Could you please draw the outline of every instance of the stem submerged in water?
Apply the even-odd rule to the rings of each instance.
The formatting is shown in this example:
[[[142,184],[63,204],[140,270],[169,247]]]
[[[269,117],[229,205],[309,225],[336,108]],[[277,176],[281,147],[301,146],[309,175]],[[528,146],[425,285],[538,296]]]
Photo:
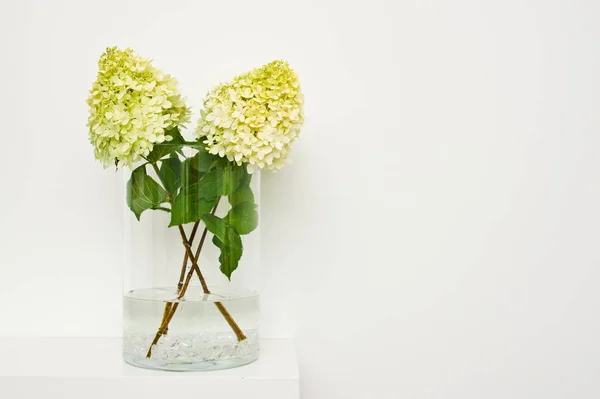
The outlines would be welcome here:
[[[194,254],[192,250],[192,246],[199,223],[199,221],[195,223],[189,241],[186,236],[185,231],[181,225],[177,226],[179,230],[185,250],[184,260],[178,284],[178,301],[183,298],[188,288],[195,271],[200,281],[204,294],[210,294],[210,290],[198,265],[198,261],[200,253],[205,241],[208,230],[204,228],[196,253]],[[179,305],[179,302],[167,302],[161,323],[157,332],[148,350],[146,357],[150,359],[152,352],[152,347],[157,344],[162,335],[166,335],[170,321],[171,321]],[[215,302],[215,305],[235,334],[239,342],[247,338],[226,308],[221,302]],[[184,280],[184,276],[187,269],[187,263],[190,258],[193,263]],[[211,213],[215,213],[219,203],[220,198]]]

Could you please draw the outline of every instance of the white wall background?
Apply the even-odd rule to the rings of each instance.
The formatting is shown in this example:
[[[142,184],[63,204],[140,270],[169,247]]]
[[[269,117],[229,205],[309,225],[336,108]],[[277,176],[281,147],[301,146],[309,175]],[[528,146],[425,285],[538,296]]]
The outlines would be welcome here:
[[[276,58],[287,58],[300,74],[306,98],[306,126],[293,154],[295,163],[276,175],[264,176],[262,184],[263,265],[262,269],[263,333],[275,337],[296,336],[302,377],[302,396],[307,399],[406,398],[600,398],[600,273],[599,98],[600,88],[600,3],[594,0],[496,1],[315,0],[277,1],[2,1],[0,8],[2,138],[0,144],[0,336],[99,336],[120,334],[124,191],[122,177],[94,162],[85,127],[87,91],[95,78],[97,57],[108,45],[131,46],[177,77],[196,111],[209,85]]]

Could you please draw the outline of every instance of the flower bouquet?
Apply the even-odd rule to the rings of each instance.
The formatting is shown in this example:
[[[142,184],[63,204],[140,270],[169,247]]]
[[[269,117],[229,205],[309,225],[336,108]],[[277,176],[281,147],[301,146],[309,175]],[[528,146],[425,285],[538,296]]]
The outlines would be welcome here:
[[[207,280],[207,273],[213,273],[212,264],[229,282],[243,259],[242,254],[257,250],[247,244],[259,223],[258,171],[262,169],[277,171],[285,165],[292,144],[298,137],[303,120],[303,99],[297,75],[286,62],[276,61],[238,76],[208,91],[193,137],[188,137],[182,128],[189,122],[191,113],[179,91],[176,80],[130,49],[123,50],[113,47],[101,55],[98,65],[99,71],[89,95],[89,137],[95,156],[106,167],[130,169],[126,186],[126,204],[139,225],[131,225],[129,239],[134,245],[125,282],[124,309],[124,360],[136,366],[169,370],[201,370],[233,367],[251,362],[258,357],[258,297],[253,291],[233,290],[227,285],[213,288]]]

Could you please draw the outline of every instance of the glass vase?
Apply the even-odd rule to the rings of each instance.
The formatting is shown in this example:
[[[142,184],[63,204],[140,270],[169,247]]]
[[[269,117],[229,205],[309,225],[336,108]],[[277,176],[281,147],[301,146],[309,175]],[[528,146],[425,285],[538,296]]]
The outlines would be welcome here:
[[[127,177],[127,203],[125,219],[126,261],[123,278],[124,304],[123,354],[125,362],[138,367],[177,371],[213,370],[240,366],[256,360],[259,354],[259,297],[256,291],[260,245],[260,235],[258,227],[258,206],[260,202],[260,177],[258,171],[250,175],[245,168],[215,157],[212,163],[209,154],[202,153],[197,161],[198,149],[183,148],[167,157],[135,166]],[[248,227],[247,213],[242,214],[240,210],[251,211],[253,202],[256,215],[250,218],[255,225]],[[214,189],[216,183],[218,195],[212,198],[204,193]]]

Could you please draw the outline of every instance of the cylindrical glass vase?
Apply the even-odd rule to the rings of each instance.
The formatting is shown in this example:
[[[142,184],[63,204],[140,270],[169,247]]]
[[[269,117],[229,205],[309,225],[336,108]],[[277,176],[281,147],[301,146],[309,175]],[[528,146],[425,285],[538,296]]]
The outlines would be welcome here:
[[[260,234],[258,230],[258,207],[260,200],[260,177],[258,173],[249,174],[244,166],[194,148],[182,146],[175,151],[165,150],[163,156],[151,152],[147,162],[135,166],[127,178],[126,239],[126,264],[124,272],[124,333],[123,354],[125,362],[139,367],[178,371],[212,370],[240,366],[256,360],[259,354],[257,274],[260,254]]]

